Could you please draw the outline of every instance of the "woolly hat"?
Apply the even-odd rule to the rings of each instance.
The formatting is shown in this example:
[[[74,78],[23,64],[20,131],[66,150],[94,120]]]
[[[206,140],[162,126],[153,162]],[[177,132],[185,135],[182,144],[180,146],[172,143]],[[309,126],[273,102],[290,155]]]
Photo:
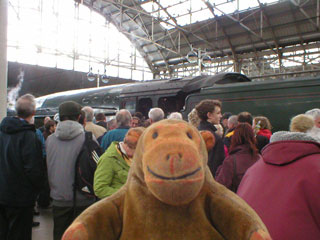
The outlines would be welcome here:
[[[80,115],[82,106],[79,104],[73,101],[68,101],[61,103],[59,106],[59,116],[69,116]]]
[[[141,135],[145,129],[144,127],[138,127],[134,128],[130,128],[125,136],[124,141],[122,141],[130,147],[130,148],[135,149],[139,139]]]

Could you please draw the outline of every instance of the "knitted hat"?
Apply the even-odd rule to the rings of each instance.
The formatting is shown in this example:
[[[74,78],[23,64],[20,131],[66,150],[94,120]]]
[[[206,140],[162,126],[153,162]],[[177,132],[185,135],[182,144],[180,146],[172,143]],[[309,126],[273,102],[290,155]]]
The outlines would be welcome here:
[[[73,101],[68,101],[61,103],[59,106],[59,116],[69,116],[80,115],[82,106],[79,104]]]
[[[145,129],[144,127],[137,127],[135,128],[130,128],[127,133],[124,139],[124,143],[128,145],[130,148],[135,149],[139,139]]]

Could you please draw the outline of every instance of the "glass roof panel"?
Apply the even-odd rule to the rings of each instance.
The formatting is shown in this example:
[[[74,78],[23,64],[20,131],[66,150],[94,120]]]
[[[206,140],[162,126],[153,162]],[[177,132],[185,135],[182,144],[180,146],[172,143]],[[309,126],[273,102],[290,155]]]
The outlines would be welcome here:
[[[195,0],[159,0],[160,7],[157,3],[151,2],[145,3],[141,5],[145,11],[149,12],[153,16],[165,21],[169,21],[173,25],[161,23],[162,26],[169,29],[174,28],[174,22],[169,18],[168,14],[172,17],[176,18],[178,24],[182,26],[187,25],[192,23],[210,18],[212,15],[208,9],[203,1]],[[201,14],[197,14],[197,16],[201,15],[201,19],[192,16],[200,10]],[[166,9],[167,13],[161,9]]]
[[[92,72],[102,74],[105,66],[107,69],[107,75],[113,73],[115,77],[119,76],[119,67],[124,67],[130,70],[134,69],[142,74],[135,74],[135,76],[140,76],[140,80],[144,80],[150,70],[147,64],[138,51],[131,55],[133,46],[126,36],[119,32],[115,26],[107,22],[103,16],[91,10],[82,4],[78,5],[72,0],[56,0],[52,1],[26,0],[9,0],[8,15],[8,60],[24,63],[52,67],[56,67],[86,72],[92,67]],[[132,74],[124,70],[121,74],[127,78],[131,78]]]
[[[206,20],[213,17],[213,15],[203,0],[158,0],[158,4],[152,1],[141,4],[145,11],[150,13],[151,15],[164,21],[168,21],[172,24],[166,24],[162,22],[161,25],[168,29],[174,28],[173,22],[168,15],[169,14],[176,19],[178,24],[182,26],[188,25],[196,22]],[[246,10],[251,8],[255,8],[259,7],[258,1],[238,0],[205,0],[212,5],[214,9],[215,15],[220,16],[224,14],[229,14],[237,11],[241,11]],[[261,3],[269,5],[274,3],[278,3],[280,0],[260,0]],[[162,9],[166,9],[167,13]]]

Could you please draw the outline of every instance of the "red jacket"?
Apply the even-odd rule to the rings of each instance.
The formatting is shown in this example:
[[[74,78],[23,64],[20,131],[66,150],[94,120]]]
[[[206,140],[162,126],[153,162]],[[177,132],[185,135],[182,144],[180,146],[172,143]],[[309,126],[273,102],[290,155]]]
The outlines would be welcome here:
[[[261,129],[257,134],[257,135],[261,135],[267,137],[268,139],[269,141],[272,134],[272,132],[268,129]]]
[[[248,145],[238,145],[235,149],[231,151],[229,156],[225,158],[222,165],[218,168],[215,180],[225,186],[229,189],[235,191],[238,187],[247,169],[253,165],[261,156],[259,154],[255,157],[253,157]],[[234,159],[236,163],[236,167],[234,170]],[[234,172],[236,172],[236,176],[234,176]]]
[[[280,132],[271,137],[271,143],[265,147],[262,153],[263,160],[260,160],[248,170],[242,180],[237,193],[241,197],[257,212],[267,227],[273,240],[287,240],[291,239],[300,240],[320,240],[320,197],[319,193],[320,179],[320,144],[316,142],[303,140],[294,140],[303,138],[304,133],[292,133]],[[284,135],[293,140],[284,140],[286,137],[280,136],[280,141],[273,141],[273,138],[277,139],[277,135]]]

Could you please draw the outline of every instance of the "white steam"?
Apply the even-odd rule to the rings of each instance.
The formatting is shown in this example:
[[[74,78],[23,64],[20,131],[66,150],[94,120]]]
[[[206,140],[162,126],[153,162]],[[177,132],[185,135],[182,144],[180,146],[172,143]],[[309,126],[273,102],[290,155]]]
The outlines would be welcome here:
[[[8,89],[7,98],[7,107],[10,109],[14,110],[16,101],[19,96],[19,93],[21,89],[24,79],[24,71],[20,70],[20,72],[18,76],[17,75],[18,82],[15,87]]]

